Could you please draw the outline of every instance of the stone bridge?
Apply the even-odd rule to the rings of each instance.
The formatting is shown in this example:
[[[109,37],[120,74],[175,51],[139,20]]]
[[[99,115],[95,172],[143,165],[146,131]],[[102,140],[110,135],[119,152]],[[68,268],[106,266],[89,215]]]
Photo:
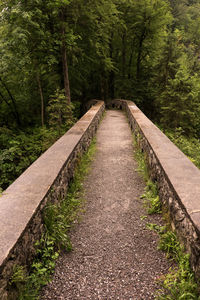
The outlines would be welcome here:
[[[0,299],[7,299],[9,296],[7,292],[7,285],[12,274],[14,265],[30,265],[35,253],[34,244],[41,237],[44,227],[42,220],[42,210],[48,202],[55,203],[66,195],[69,183],[73,176],[78,157],[86,151],[97,130],[100,121],[105,110],[105,105],[103,101],[94,100],[88,103],[88,112],[63,136],[39,158],[5,191],[0,199]],[[163,204],[169,211],[172,228],[176,231],[180,240],[190,255],[191,266],[197,277],[200,275],[200,171],[193,164],[137,107],[132,101],[117,99],[106,104],[106,108],[122,110],[126,113],[128,122],[132,131],[137,137],[140,146],[145,154],[151,178],[157,183],[160,198]],[[124,177],[110,184],[122,184],[130,179]],[[133,184],[133,191],[128,187],[130,193],[134,193],[134,181]]]

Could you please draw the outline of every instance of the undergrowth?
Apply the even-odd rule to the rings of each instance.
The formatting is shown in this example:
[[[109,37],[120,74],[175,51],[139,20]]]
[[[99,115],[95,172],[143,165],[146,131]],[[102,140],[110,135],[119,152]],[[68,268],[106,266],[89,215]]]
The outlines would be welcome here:
[[[161,203],[159,198],[156,184],[154,183],[150,180],[149,179],[146,183],[145,191],[144,192],[141,196],[141,197],[139,198],[144,199],[144,206],[146,207],[148,214],[152,214],[159,213],[159,215],[162,211]]]
[[[146,207],[148,214],[161,213],[162,209],[160,200],[158,194],[157,185],[150,179],[144,153],[142,151],[139,146],[139,141],[140,137],[139,135],[135,136],[137,137],[133,136],[134,147],[135,151],[134,150],[134,155],[137,161],[138,165],[137,171],[141,174],[144,179],[146,183],[146,186],[144,192],[141,196],[140,198],[145,200],[144,201],[144,206]]]
[[[38,127],[31,127],[18,129],[14,128],[0,127],[0,188],[4,190],[18,177],[43,153],[70,128],[72,127],[80,116],[80,103],[76,102],[66,105],[66,99],[62,91],[57,90],[55,95],[51,97],[47,108],[48,114],[48,121],[46,126]]]
[[[199,138],[186,136],[183,129],[180,127],[178,128],[177,128],[173,131],[165,131],[165,133],[171,140],[194,164],[199,168],[200,168],[200,142]]]
[[[178,267],[170,268],[169,273],[160,279],[162,287],[157,293],[156,298],[158,300],[185,300],[200,299],[198,286],[195,280],[194,274],[191,269],[189,259],[189,254],[185,253],[183,246],[179,242],[175,233],[168,229],[167,226],[159,226],[156,224],[147,224],[147,228],[155,231],[159,234],[160,238],[158,245],[158,249],[164,251],[166,254],[167,258],[174,260],[177,266]]]
[[[153,230],[159,234],[160,238],[158,245],[158,249],[164,251],[168,259],[172,259],[176,263],[176,267],[170,268],[169,273],[164,276],[160,278],[162,288],[158,292],[156,296],[156,300],[200,300],[198,284],[195,280],[194,274],[190,268],[189,255],[184,252],[184,248],[179,242],[175,233],[171,230],[169,225],[161,226],[156,224],[148,223],[147,226],[148,229]],[[147,209],[148,214],[158,213],[162,213],[162,207],[161,203],[159,199],[158,192],[156,184],[152,182],[149,178],[145,156],[139,147],[140,137],[139,135],[134,137],[134,141],[135,151],[134,155],[138,163],[138,171],[143,177],[146,183],[146,187],[144,192],[141,198],[144,199],[144,205]],[[140,219],[144,219],[144,215],[143,217]]]
[[[40,240],[36,242],[35,246],[36,248],[36,256],[28,274],[24,267],[20,266],[16,266],[13,271],[13,275],[10,281],[11,287],[17,288],[19,295],[17,299],[22,300],[39,299],[39,293],[42,287],[47,284],[50,280],[55,267],[55,263],[61,249],[65,249],[67,251],[72,251],[72,245],[68,233],[70,228],[73,224],[79,218],[84,200],[83,184],[83,180],[88,172],[90,164],[93,158],[96,148],[94,139],[86,154],[83,155],[75,171],[74,178],[69,187],[66,198],[62,200],[57,204],[51,204],[46,207],[44,211],[44,222],[46,230]]]
[[[25,132],[20,131],[16,133],[6,128],[0,128],[0,187],[4,190],[18,177],[44,152],[63,134],[70,128],[67,127],[61,131],[59,131],[56,129],[50,129],[46,127],[30,129]]]

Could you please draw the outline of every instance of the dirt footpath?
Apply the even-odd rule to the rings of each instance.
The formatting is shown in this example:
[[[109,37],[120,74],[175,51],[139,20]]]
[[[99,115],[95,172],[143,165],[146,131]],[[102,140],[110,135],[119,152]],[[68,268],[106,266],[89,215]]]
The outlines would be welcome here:
[[[154,299],[155,292],[158,288],[157,278],[168,272],[169,264],[162,252],[157,250],[157,235],[147,229],[145,223],[149,222],[159,224],[161,221],[159,216],[150,216],[142,221],[140,217],[147,214],[142,206],[142,202],[139,198],[144,189],[144,183],[136,171],[137,165],[133,158],[132,136],[125,116],[121,111],[109,110],[101,123],[97,133],[97,152],[90,172],[84,184],[86,193],[86,211],[80,223],[71,231],[71,238],[74,249],[70,254],[63,253],[58,261],[53,281],[43,290],[41,299],[89,300],[98,299],[105,300],[110,299],[145,300]]]

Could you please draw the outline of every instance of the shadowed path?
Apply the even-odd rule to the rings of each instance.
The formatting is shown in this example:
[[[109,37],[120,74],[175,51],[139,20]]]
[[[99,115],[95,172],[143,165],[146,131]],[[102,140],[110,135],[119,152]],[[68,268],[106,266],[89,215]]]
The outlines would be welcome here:
[[[168,272],[169,264],[164,257],[163,253],[157,250],[157,234],[146,229],[145,222],[160,223],[160,216],[149,217],[142,222],[140,216],[146,214],[138,197],[143,193],[144,183],[136,171],[137,165],[133,158],[132,136],[125,116],[121,111],[109,110],[101,123],[97,133],[97,151],[90,173],[84,183],[87,201],[86,211],[80,224],[75,227],[71,233],[71,239],[75,250],[68,254],[63,253],[58,261],[53,281],[44,289],[42,299],[103,299],[116,299],[143,300],[154,299],[153,295],[158,287],[155,279]]]

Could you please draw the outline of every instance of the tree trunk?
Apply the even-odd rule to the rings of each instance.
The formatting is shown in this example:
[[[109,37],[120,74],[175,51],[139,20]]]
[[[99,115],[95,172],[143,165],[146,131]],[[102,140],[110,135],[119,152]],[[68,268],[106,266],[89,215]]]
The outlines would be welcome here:
[[[125,31],[122,37],[122,75],[124,81],[125,78],[125,69],[126,65],[125,67],[126,63],[126,33]]]
[[[105,78],[105,74],[102,70],[100,79],[101,89],[101,98],[104,102],[106,99],[106,87]]]
[[[19,127],[20,125],[21,127],[21,122],[18,111],[17,107],[16,102],[10,91],[5,83],[0,76],[0,80],[3,86],[6,90],[11,100],[13,105],[13,109],[15,116],[16,121]]]
[[[41,83],[40,77],[38,72],[36,76],[37,80],[38,86],[41,102],[41,124],[43,128],[44,125],[44,100],[42,88]]]
[[[114,71],[111,71],[109,75],[109,86],[110,94],[110,98],[113,99],[115,98],[115,75]]]
[[[145,38],[145,28],[144,28],[139,40],[139,46],[137,58],[137,65],[136,76],[138,82],[140,75],[141,60],[142,50],[143,43]]]
[[[65,36],[64,18],[64,12],[62,8],[61,7],[60,13],[62,25],[61,23],[61,31],[62,45],[61,49],[62,55],[63,73],[64,77],[64,86],[65,94],[67,98],[67,102],[68,104],[71,103],[70,87],[69,82],[68,70],[67,57],[66,49]]]
[[[128,79],[131,79],[131,70],[133,57],[134,47],[134,41],[132,44],[130,58],[129,57],[128,70]]]
[[[109,74],[109,80],[108,78],[109,84],[108,82],[109,86],[109,95],[111,99],[114,99],[115,89],[115,85],[114,81],[115,77],[115,74],[113,70],[111,70]],[[114,34],[112,31],[109,45],[110,53],[110,58],[113,59],[113,38]]]
[[[13,110],[12,106],[3,95],[0,91],[0,95],[2,99],[8,106],[11,110],[11,112],[15,120],[17,121],[17,118],[15,112]]]

